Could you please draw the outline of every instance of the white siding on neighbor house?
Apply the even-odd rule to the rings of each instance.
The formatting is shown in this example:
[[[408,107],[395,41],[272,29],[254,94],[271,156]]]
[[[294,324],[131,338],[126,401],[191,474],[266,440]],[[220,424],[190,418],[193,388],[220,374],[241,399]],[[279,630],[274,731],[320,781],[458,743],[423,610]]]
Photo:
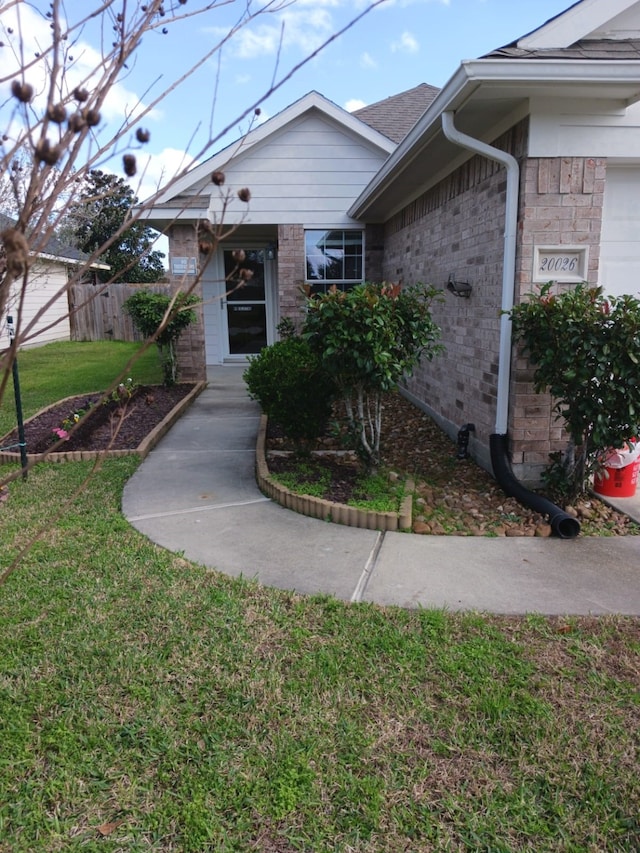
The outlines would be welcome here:
[[[529,157],[640,157],[640,104],[634,104],[626,108],[622,102],[604,101],[577,101],[547,99],[543,100],[533,98],[531,102]]]
[[[24,342],[23,347],[37,346],[55,341],[70,339],[70,326],[68,314],[68,300],[66,287],[68,279],[66,266],[52,261],[37,260],[32,266],[29,276],[21,326],[23,332],[33,322],[38,312],[46,306],[50,299],[54,299],[53,304],[49,306],[28,334],[28,340]],[[13,321],[17,320],[18,285],[13,285],[7,308],[7,315],[16,315]],[[0,348],[8,346],[9,340],[5,323],[6,316],[1,318],[0,333]],[[54,323],[51,328],[46,328]]]
[[[225,222],[238,220],[244,215],[243,222],[254,224],[302,224],[309,226],[349,227],[356,223],[344,213],[387,158],[387,154],[345,130],[331,120],[315,112],[300,117],[284,128],[253,147],[244,156],[241,151],[225,170],[226,180],[222,191],[233,190],[233,199],[225,215]],[[234,196],[240,187],[249,187],[252,201],[246,206]],[[211,212],[219,217],[223,209],[214,187],[211,199]]]
[[[608,164],[605,187],[600,252],[599,282],[605,293],[616,295],[629,294],[639,298],[640,294],[640,163],[633,165],[619,166]]]

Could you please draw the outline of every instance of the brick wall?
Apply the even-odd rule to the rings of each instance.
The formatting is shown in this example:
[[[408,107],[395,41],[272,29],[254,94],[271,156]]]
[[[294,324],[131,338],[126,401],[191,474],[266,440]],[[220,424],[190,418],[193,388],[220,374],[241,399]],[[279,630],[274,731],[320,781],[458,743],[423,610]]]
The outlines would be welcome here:
[[[461,425],[472,421],[477,429],[470,448],[480,463],[490,469],[489,436],[495,429],[499,334],[503,263],[506,174],[500,164],[475,156],[448,177],[409,204],[386,223],[383,278],[408,284],[424,281],[444,290],[443,302],[434,306],[434,318],[441,328],[446,354],[420,366],[408,383],[409,393],[429,409],[453,438]],[[597,281],[598,253],[606,162],[602,160],[578,158],[526,159],[527,122],[522,122],[492,144],[513,154],[521,164],[521,188],[516,276],[516,300],[532,289],[533,245],[589,243],[589,280]],[[526,482],[536,483],[551,451],[563,447],[566,441],[560,426],[552,417],[550,397],[533,392],[532,372],[525,359],[516,350],[510,396],[510,447],[516,474]],[[469,299],[457,298],[445,290],[449,274],[471,283],[474,291]]]
[[[302,225],[279,225],[278,230],[278,288],[279,314],[280,318],[289,317],[299,326],[303,299],[300,288],[304,282],[306,271],[305,266],[304,229]]]
[[[179,338],[177,349],[180,381],[189,382],[206,380],[206,362],[203,314],[201,306],[196,306],[197,320],[186,329]],[[180,257],[199,257],[194,225],[179,224],[171,227],[169,233],[170,255]],[[173,292],[187,289],[193,284],[193,276],[176,276],[169,274],[168,278]],[[192,292],[201,299],[203,298],[202,285],[199,281]]]
[[[477,429],[471,447],[479,462],[489,468],[489,435],[494,431],[497,383],[504,224],[506,189],[506,173],[498,163],[474,156],[446,179],[423,194],[386,223],[384,277],[407,285],[422,282],[443,289],[443,301],[433,307],[434,318],[441,328],[446,353],[420,366],[407,384],[412,397],[424,402],[453,437],[461,425],[472,421]],[[526,125],[519,125],[495,143],[518,156],[524,148]],[[445,289],[450,274],[473,285],[470,299],[456,297]]]
[[[533,158],[526,160],[522,168],[521,185],[519,243],[516,270],[516,301],[520,301],[537,286],[532,284],[534,247],[538,245],[589,245],[588,282],[594,285],[598,282],[599,251],[606,167],[604,158],[562,158]],[[510,443],[514,468],[525,481],[536,481],[542,468],[548,463],[550,452],[565,449],[567,438],[560,423],[551,413],[552,402],[548,395],[535,394],[532,383],[533,369],[522,355],[521,348],[515,347],[510,391],[512,404],[510,420]],[[557,285],[564,288],[572,285]]]

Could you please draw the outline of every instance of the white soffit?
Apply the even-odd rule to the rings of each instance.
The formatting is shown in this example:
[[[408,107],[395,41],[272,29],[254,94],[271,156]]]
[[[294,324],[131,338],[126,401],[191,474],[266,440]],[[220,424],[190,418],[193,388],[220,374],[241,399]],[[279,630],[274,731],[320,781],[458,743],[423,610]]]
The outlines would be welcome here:
[[[584,0],[552,19],[536,30],[518,40],[517,44],[518,48],[534,50],[567,48],[582,39],[602,37],[603,33],[610,33],[607,37],[624,38],[632,37],[634,32],[640,30],[640,3],[635,0]],[[627,31],[621,29],[622,25],[629,28]],[[613,24],[615,18],[619,18],[617,23]],[[615,29],[615,35],[610,31]]]

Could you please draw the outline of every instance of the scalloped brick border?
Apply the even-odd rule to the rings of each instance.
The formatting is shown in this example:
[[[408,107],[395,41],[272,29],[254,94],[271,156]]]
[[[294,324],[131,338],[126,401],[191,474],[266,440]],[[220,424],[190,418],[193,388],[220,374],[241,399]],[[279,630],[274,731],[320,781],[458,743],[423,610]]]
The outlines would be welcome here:
[[[204,389],[207,385],[206,381],[201,381],[183,398],[145,438],[137,448],[121,450],[52,452],[43,454],[28,454],[29,465],[42,461],[61,462],[93,461],[99,458],[113,458],[138,454],[143,460],[170,428]],[[16,463],[21,461],[20,453],[6,452],[0,452],[0,464]],[[78,395],[73,395],[47,407],[36,414],[34,418],[65,401],[74,399]]]
[[[406,483],[406,493],[399,512],[380,512],[370,511],[306,495],[296,494],[271,477],[266,460],[266,443],[267,417],[264,413],[261,417],[256,448],[256,477],[259,487],[264,494],[284,507],[308,516],[349,526],[373,530],[391,531],[410,530],[412,523],[412,512],[414,484],[409,478]]]

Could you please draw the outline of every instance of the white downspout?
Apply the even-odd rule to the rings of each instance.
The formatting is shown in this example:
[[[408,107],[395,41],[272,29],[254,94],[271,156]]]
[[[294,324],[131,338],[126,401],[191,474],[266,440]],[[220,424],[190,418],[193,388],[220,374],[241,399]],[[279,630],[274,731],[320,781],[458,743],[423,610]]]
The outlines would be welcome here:
[[[513,308],[515,284],[515,267],[519,190],[519,167],[515,158],[510,154],[465,134],[456,129],[454,125],[454,113],[450,111],[442,112],[442,129],[446,138],[460,146],[506,166],[507,176],[504,240],[504,257],[500,327],[497,398],[495,430],[497,434],[507,435],[508,426],[509,391],[512,341],[512,323],[507,314]]]

